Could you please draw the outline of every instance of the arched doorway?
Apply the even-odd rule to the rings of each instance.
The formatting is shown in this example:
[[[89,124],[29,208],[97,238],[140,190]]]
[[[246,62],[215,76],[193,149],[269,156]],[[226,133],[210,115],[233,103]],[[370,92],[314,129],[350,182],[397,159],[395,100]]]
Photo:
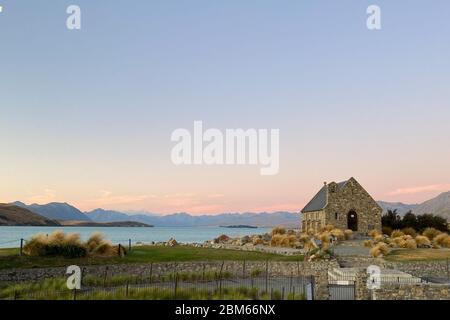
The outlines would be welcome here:
[[[358,220],[357,213],[354,211],[352,210],[348,212],[347,217],[347,228],[353,231],[357,231],[358,229]]]

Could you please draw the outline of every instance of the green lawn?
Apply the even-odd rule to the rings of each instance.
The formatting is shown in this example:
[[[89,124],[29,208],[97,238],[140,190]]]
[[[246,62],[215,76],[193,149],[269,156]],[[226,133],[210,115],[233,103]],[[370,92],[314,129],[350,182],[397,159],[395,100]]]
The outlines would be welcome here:
[[[237,261],[248,260],[296,261],[303,260],[303,256],[285,256],[267,253],[233,250],[205,248],[197,248],[184,246],[172,247],[148,246],[133,247],[131,252],[125,258],[114,257],[106,258],[92,257],[76,259],[70,259],[59,257],[37,257],[19,256],[19,249],[0,249],[0,269],[23,268],[55,267],[66,266],[73,264],[82,266],[87,265],[118,264],[129,263],[168,262],[197,261],[212,261],[233,260]]]
[[[450,259],[450,249],[394,249],[390,253],[383,258],[388,261],[400,262],[417,261],[430,261],[443,260]]]

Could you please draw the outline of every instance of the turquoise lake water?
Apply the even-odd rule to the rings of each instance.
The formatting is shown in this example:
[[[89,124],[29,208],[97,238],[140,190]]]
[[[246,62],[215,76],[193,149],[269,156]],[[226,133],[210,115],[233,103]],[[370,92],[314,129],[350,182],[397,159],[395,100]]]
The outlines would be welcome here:
[[[104,234],[107,239],[111,240],[115,244],[119,243],[128,244],[128,239],[132,239],[132,243],[140,242],[147,243],[161,241],[166,241],[174,237],[178,242],[189,243],[201,243],[205,241],[214,239],[223,234],[234,237],[270,232],[271,228],[256,228],[258,229],[211,227],[164,227],[142,228],[116,227],[20,227],[16,226],[10,227],[0,226],[0,248],[19,247],[21,238],[28,239],[33,235],[39,233],[49,234],[55,230],[63,230],[67,233],[79,233],[82,239],[87,239],[93,232],[100,232]]]

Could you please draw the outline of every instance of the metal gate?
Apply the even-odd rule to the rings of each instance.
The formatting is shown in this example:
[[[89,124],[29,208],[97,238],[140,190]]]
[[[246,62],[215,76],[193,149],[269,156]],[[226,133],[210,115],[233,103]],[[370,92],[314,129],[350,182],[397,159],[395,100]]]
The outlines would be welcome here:
[[[351,284],[330,284],[328,285],[329,291],[329,300],[355,300],[355,284],[353,283]]]

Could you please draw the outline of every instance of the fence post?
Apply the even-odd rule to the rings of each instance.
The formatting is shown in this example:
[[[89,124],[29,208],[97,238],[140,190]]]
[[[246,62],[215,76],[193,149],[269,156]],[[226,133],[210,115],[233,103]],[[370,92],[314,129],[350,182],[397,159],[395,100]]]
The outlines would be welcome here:
[[[121,245],[119,242],[118,247],[118,254],[120,258],[121,256]]]
[[[174,300],[176,300],[177,294],[178,278],[178,273],[175,274],[174,283]]]
[[[222,261],[222,262],[219,274],[219,297],[223,296],[222,295],[222,274],[224,265],[224,261]]]
[[[206,280],[205,279],[205,265],[203,262],[202,267],[202,281]]]
[[[266,268],[265,283],[265,291],[267,294],[268,290],[268,260],[266,260]]]
[[[450,279],[450,275],[449,264],[449,258],[447,258],[446,261],[447,274],[447,278]]]
[[[243,263],[243,278],[245,278],[246,265],[246,261],[244,258]]]
[[[131,253],[131,239],[129,239],[129,250]]]
[[[23,254],[23,244],[24,240],[22,237],[20,240],[20,256],[24,255]]]
[[[104,287],[106,287],[107,274],[108,270],[108,266],[105,267],[104,280]]]
[[[153,270],[153,262],[151,262],[150,267],[150,283],[152,283],[152,279],[153,275],[152,276]]]

